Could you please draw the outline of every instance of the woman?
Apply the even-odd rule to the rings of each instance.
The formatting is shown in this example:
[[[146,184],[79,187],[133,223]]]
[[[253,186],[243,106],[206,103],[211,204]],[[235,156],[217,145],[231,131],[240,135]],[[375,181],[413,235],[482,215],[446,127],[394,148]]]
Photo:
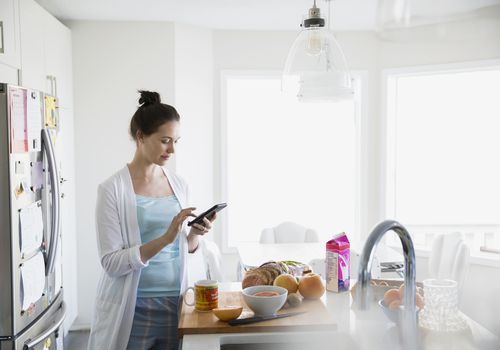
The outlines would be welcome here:
[[[88,350],[178,349],[177,332],[179,297],[187,286],[186,256],[198,248],[199,238],[210,230],[212,222],[205,218],[204,225],[194,224],[188,233],[186,222],[187,217],[194,216],[195,207],[187,207],[188,191],[185,182],[179,177],[166,171],[163,167],[175,151],[175,146],[179,139],[179,116],[174,107],[161,103],[159,94],[155,92],[140,91],[139,107],[132,118],[130,125],[130,133],[137,146],[133,160],[127,165],[99,186],[96,213],[98,250],[103,271],[98,286],[94,318],[88,346]]]

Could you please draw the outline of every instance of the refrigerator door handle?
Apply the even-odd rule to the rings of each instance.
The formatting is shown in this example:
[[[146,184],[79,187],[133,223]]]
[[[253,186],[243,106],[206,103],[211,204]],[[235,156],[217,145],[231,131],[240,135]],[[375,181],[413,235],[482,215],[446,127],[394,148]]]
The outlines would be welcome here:
[[[51,219],[51,223],[50,244],[48,248],[48,255],[46,269],[46,276],[50,275],[53,271],[60,229],[60,202],[59,177],[57,169],[57,162],[56,164],[54,149],[49,131],[46,129],[42,129],[42,145],[47,159],[52,189],[52,196],[51,200],[52,204]]]
[[[56,322],[51,326],[34,339],[30,340],[24,344],[23,349],[23,350],[27,350],[31,349],[44,340],[57,330],[62,324],[65,318],[66,314],[66,305],[64,301],[63,301],[61,305],[60,315]]]
[[[54,95],[54,86],[53,77],[51,75],[47,75],[46,78],[46,80],[49,80],[50,84],[50,95]]]
[[[54,84],[54,89],[53,96],[57,98],[58,97],[57,94],[57,79],[54,75],[52,78],[53,78]]]

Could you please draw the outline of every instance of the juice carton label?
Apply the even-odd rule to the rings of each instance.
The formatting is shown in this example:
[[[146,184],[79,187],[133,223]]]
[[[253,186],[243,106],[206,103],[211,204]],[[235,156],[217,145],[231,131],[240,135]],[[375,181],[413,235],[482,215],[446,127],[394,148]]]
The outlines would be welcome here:
[[[335,292],[348,291],[350,283],[350,243],[345,233],[342,233],[326,243],[326,264],[325,268],[326,276],[326,289]]]

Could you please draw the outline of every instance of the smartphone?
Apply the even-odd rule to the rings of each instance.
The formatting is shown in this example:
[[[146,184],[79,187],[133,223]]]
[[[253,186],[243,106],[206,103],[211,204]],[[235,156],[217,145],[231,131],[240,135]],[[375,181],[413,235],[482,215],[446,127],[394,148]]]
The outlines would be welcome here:
[[[215,205],[201,214],[196,217],[192,221],[188,222],[188,226],[192,226],[194,224],[199,224],[203,225],[204,221],[203,220],[205,217],[210,220],[216,212],[220,211],[221,210],[227,206],[227,203],[221,203]]]

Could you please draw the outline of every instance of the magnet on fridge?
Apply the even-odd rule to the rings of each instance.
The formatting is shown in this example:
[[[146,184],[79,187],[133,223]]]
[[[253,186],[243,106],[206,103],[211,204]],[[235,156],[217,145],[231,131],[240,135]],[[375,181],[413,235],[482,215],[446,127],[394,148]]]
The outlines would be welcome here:
[[[23,183],[21,182],[15,187],[14,192],[16,199],[20,199],[18,198],[23,194],[25,190],[24,191]]]
[[[25,168],[24,163],[20,161],[16,161],[15,164],[15,173],[18,174],[24,174]]]

